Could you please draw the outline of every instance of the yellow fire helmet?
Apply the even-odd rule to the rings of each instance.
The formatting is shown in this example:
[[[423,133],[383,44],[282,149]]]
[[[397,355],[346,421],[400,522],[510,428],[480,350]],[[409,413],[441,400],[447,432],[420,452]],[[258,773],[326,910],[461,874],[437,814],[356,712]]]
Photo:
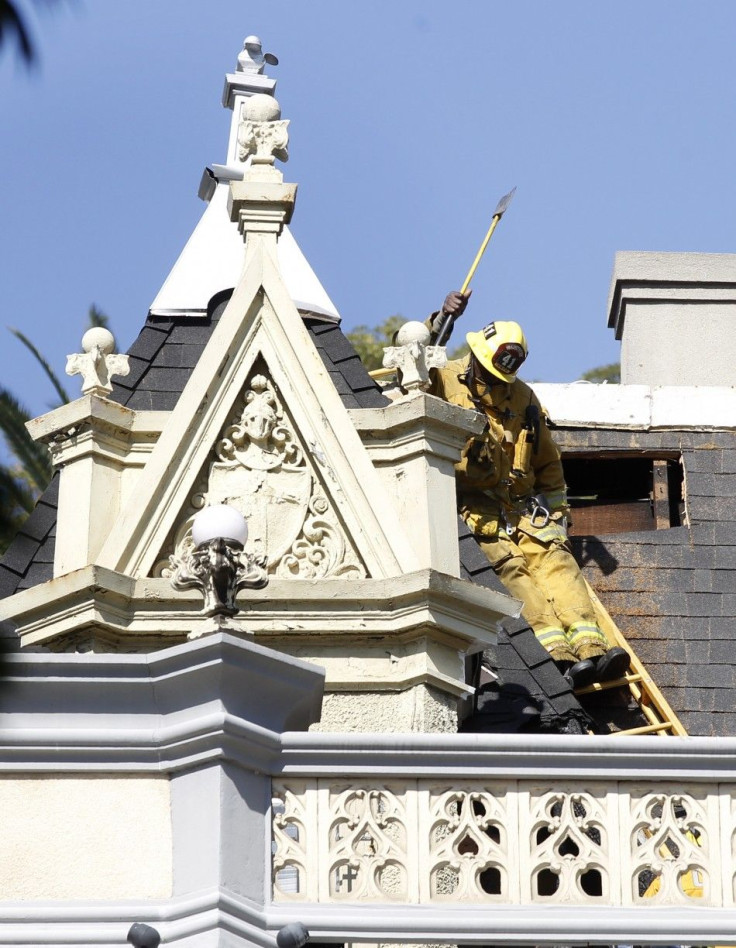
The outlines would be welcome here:
[[[520,367],[527,357],[528,349],[526,339],[520,325],[514,321],[496,321],[489,324],[479,331],[466,333],[466,340],[473,354],[484,368],[498,378],[507,383],[513,382]]]

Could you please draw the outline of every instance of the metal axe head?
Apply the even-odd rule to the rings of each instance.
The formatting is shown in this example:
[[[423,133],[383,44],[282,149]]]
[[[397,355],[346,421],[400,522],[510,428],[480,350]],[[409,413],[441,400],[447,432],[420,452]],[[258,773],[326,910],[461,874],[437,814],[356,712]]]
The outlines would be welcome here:
[[[513,198],[517,187],[515,187],[500,199],[494,212],[493,216],[500,218],[505,213]]]

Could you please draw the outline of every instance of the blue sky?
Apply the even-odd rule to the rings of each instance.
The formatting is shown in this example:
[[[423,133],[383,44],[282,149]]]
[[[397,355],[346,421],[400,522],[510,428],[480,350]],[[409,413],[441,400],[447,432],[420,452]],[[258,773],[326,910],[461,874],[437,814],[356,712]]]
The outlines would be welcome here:
[[[587,368],[618,359],[618,346],[605,322],[608,287],[615,250],[736,251],[734,179],[736,72],[733,68],[736,3],[653,0],[525,2],[406,0],[271,0],[258,4],[233,0],[79,0],[35,21],[42,66],[27,75],[8,46],[0,56],[0,380],[40,414],[54,398],[29,356],[2,326],[19,326],[41,347],[62,375],[66,354],[78,350],[87,310],[92,301],[109,314],[121,350],[132,343],[156,294],[204,208],[196,193],[203,166],[224,160],[230,114],[219,105],[224,73],[233,69],[244,35],[256,32],[281,63],[270,71],[291,135],[285,178],[300,184],[292,231],[350,328],[359,323],[376,324],[393,313],[421,319],[464,279],[498,198],[516,184],[518,192],[478,272],[464,328],[473,330],[495,317],[522,321],[531,345],[526,379],[571,381]]]

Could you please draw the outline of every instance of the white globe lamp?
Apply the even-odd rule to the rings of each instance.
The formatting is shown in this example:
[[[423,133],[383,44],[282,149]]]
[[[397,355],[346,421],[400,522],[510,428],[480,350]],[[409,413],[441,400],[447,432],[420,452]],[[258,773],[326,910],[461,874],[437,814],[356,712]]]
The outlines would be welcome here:
[[[238,510],[228,504],[218,504],[206,507],[197,513],[192,524],[192,537],[197,547],[220,538],[231,541],[244,547],[247,541],[248,533],[246,520]]]

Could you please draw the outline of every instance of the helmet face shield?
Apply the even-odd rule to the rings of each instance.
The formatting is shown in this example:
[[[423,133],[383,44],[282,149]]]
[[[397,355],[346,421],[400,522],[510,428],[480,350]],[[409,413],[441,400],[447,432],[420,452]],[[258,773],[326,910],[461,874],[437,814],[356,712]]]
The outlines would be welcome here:
[[[473,354],[483,368],[497,378],[507,383],[513,382],[519,369],[528,355],[528,348],[524,334],[519,324],[512,321],[496,321],[489,324],[480,331],[467,333],[466,339]]]

